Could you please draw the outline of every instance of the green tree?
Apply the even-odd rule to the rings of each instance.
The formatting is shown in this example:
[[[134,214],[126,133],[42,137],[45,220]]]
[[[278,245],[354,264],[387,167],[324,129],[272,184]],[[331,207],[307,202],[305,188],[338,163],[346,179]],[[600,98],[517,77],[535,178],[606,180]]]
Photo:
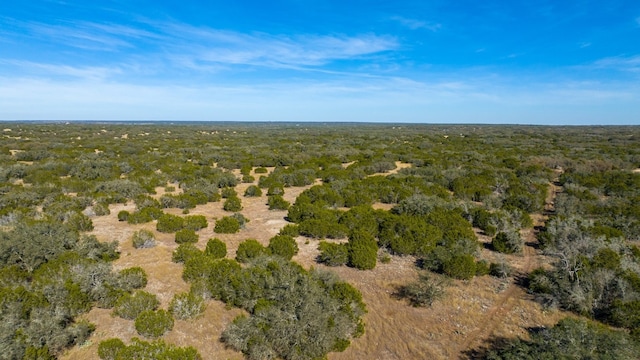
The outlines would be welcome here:
[[[321,251],[317,258],[318,262],[323,263],[329,266],[337,266],[346,265],[349,260],[349,250],[347,244],[342,244],[320,241],[318,248]]]
[[[159,306],[159,302],[156,296],[147,292],[142,291],[138,291],[133,294],[126,293],[116,301],[114,308],[114,314],[122,318],[133,320],[142,312],[148,310],[154,310]]]
[[[198,234],[196,234],[194,230],[185,228],[185,229],[178,230],[175,235],[175,242],[179,244],[188,243],[194,243],[198,242]]]
[[[350,235],[348,246],[349,260],[348,264],[351,266],[361,270],[373,269],[376,265],[377,259],[377,252],[378,248],[374,237],[370,234],[364,231],[356,231]]]
[[[471,255],[465,254],[455,254],[451,258],[444,262],[443,266],[443,270],[445,274],[454,278],[467,280],[475,277],[476,267],[475,259]]]
[[[208,240],[204,253],[209,256],[215,259],[218,259],[226,257],[227,251],[226,243],[217,238],[213,238]]]
[[[223,209],[226,211],[233,212],[237,212],[243,209],[242,208],[242,207],[240,198],[236,196],[231,196],[233,197],[228,197],[225,201],[223,205]]]
[[[247,262],[251,259],[255,258],[261,255],[265,255],[269,253],[269,249],[265,247],[256,240],[254,239],[246,239],[245,241],[239,244],[236,254],[236,261],[243,263]]]
[[[134,248],[150,248],[155,246],[155,238],[154,233],[148,230],[143,229],[135,232],[132,236],[132,243]]]
[[[206,228],[208,225],[208,223],[204,215],[190,215],[190,216],[186,216],[184,219],[184,227],[185,229],[189,229],[195,231]]]
[[[157,338],[169,331],[173,329],[174,321],[170,313],[164,310],[144,310],[135,318],[135,326],[136,330],[139,334],[148,338]]]
[[[214,232],[219,233],[228,234],[237,233],[240,229],[240,223],[236,218],[232,217],[223,217],[216,221],[214,228]]]
[[[294,238],[290,236],[282,235],[277,235],[269,240],[268,250],[271,254],[281,256],[289,261],[295,254],[297,254],[299,249],[297,244]]]
[[[156,226],[157,231],[164,233],[169,233],[176,232],[184,228],[184,219],[179,216],[168,214],[163,214],[158,218]]]
[[[248,186],[244,193],[244,196],[247,197],[257,197],[262,196],[262,191],[258,186],[254,185],[249,185],[251,186]]]

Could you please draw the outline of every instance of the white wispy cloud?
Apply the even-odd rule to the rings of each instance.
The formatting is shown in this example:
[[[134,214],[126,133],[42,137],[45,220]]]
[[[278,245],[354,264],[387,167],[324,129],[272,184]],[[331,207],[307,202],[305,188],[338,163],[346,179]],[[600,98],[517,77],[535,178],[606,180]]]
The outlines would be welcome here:
[[[137,27],[118,24],[104,24],[81,21],[53,25],[35,22],[21,22],[15,21],[16,25],[25,29],[34,37],[46,39],[60,45],[98,52],[109,51],[125,54],[135,48],[139,55],[166,56],[170,59],[181,59],[182,63],[192,63],[203,62],[234,65],[246,65],[271,67],[320,66],[336,60],[359,59],[365,56],[397,49],[399,45],[396,38],[388,35],[365,34],[353,35],[333,35],[311,34],[288,35],[261,33],[247,33],[203,27],[198,27],[176,22],[155,22],[139,23]]]
[[[590,67],[598,69],[607,69],[619,71],[629,72],[636,73],[640,73],[640,55],[636,55],[634,56],[623,56],[609,57],[598,60],[591,64]]]
[[[438,23],[429,22],[425,21],[408,18],[400,16],[393,16],[390,20],[397,22],[406,27],[413,30],[424,29],[435,32],[441,29],[442,25]]]
[[[170,24],[163,26],[165,35],[169,40],[169,45],[178,50],[183,58],[190,56],[200,61],[222,64],[263,66],[270,67],[319,66],[338,60],[360,59],[364,57],[387,51],[396,50],[400,45],[395,37],[369,34],[351,36],[343,35],[330,35],[302,34],[293,36],[262,33],[244,33],[207,28],[197,28],[182,24]]]
[[[127,38],[116,34],[105,31],[89,23],[78,23],[70,25],[55,25],[40,23],[31,23],[27,25],[33,36],[50,40],[60,45],[95,51],[115,51],[124,48],[133,48],[134,44]]]
[[[67,77],[91,80],[103,80],[123,73],[123,69],[119,67],[85,66],[60,65],[18,60],[0,59],[0,64],[8,65],[20,69],[20,73],[25,74],[45,76],[49,77],[53,76],[58,77]]]

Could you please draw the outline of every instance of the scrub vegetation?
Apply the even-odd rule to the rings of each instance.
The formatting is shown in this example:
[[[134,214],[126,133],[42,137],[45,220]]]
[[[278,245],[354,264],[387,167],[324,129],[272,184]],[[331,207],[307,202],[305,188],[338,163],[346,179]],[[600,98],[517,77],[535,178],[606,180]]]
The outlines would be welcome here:
[[[452,330],[448,343],[434,344],[432,337],[419,338],[423,357],[463,357],[492,359],[577,357],[632,359],[640,349],[640,127],[565,127],[331,124],[194,124],[4,123],[0,150],[0,346],[4,358],[64,358],[87,348],[85,356],[104,359],[164,358],[197,359],[209,356],[189,336],[224,346],[225,357],[305,359],[370,357],[382,339],[372,340],[385,317],[400,312],[424,315],[465,310],[453,303],[487,290],[499,299],[486,312],[467,310],[469,319],[482,319],[459,341]],[[554,323],[520,324],[521,331],[509,337],[494,331],[512,299],[567,317]],[[219,303],[230,314],[217,335],[198,332],[178,338],[175,333],[211,316],[209,309]],[[104,338],[90,320],[103,310],[135,332],[121,338]],[[395,282],[382,281],[401,264],[408,264]],[[398,352],[388,358],[412,358],[419,354]],[[367,305],[384,296],[386,309]],[[160,279],[179,284],[167,291]],[[498,290],[482,289],[483,284],[501,284]],[[170,274],[156,273],[162,268],[181,269]],[[391,339],[395,328],[383,329]],[[428,345],[440,350],[427,354]],[[130,263],[135,257],[149,262]]]

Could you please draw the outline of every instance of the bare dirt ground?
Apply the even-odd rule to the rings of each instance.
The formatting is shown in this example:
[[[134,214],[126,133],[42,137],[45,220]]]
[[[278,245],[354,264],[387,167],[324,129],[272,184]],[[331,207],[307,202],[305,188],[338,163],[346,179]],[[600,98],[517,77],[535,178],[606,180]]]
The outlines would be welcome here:
[[[393,257],[388,264],[379,263],[372,271],[362,271],[345,267],[329,268],[315,262],[318,241],[299,237],[297,241],[301,251],[292,259],[307,268],[313,267],[333,271],[361,291],[368,311],[364,318],[366,332],[362,337],[354,340],[349,348],[341,353],[330,353],[328,359],[459,359],[464,351],[481,344],[492,335],[508,337],[527,337],[526,327],[550,326],[566,315],[561,312],[544,310],[510,279],[506,281],[486,276],[466,281],[454,281],[444,300],[437,302],[430,308],[414,308],[407,303],[392,296],[398,287],[416,279],[418,271],[413,257]],[[102,241],[119,241],[121,256],[114,264],[116,270],[139,265],[147,272],[149,281],[145,290],[157,295],[165,309],[174,294],[186,291],[190,288],[181,278],[182,266],[171,262],[171,255],[177,246],[173,234],[162,234],[155,231],[155,223],[128,225],[117,220],[118,210],[134,210],[134,204],[111,206],[111,215],[93,218],[95,235]],[[214,219],[231,214],[222,210],[222,202],[212,203],[196,207],[189,213],[205,215],[210,224],[199,232],[198,248],[204,249],[209,238],[217,237],[226,242],[230,259],[234,257],[239,243],[248,238],[254,238],[264,244],[285,225],[286,211],[269,211],[266,202],[266,196],[251,198],[241,197],[249,184],[239,184],[236,189],[242,200],[243,208],[241,213],[251,221],[237,234],[217,234],[213,233]],[[219,340],[221,332],[242,310],[227,309],[222,302],[209,301],[204,316],[192,321],[176,321],[175,328],[162,338],[179,346],[194,346],[205,359],[243,359],[241,353],[225,348]],[[112,316],[110,310],[94,309],[83,317],[96,325],[96,331],[84,345],[70,349],[61,359],[98,359],[97,347],[100,341],[117,336],[126,342],[137,335],[132,321]],[[510,255],[505,259],[522,273],[529,271],[541,261],[534,248],[527,246],[524,256]],[[148,249],[133,249],[130,239],[133,232],[142,228],[154,231],[158,245]],[[292,203],[298,195],[307,188],[285,188],[284,198]],[[493,258],[496,254],[483,248],[481,258]],[[531,229],[522,234],[529,240],[534,241],[535,235]],[[180,209],[171,209],[166,212],[183,215]],[[479,234],[480,241],[490,241],[489,237]],[[541,216],[536,222],[545,220]]]

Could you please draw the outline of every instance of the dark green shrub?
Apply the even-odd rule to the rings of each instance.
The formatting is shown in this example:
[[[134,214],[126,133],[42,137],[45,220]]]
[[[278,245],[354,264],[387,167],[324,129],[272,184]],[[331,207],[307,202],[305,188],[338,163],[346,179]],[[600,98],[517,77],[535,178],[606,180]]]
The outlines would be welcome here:
[[[159,217],[156,226],[157,231],[164,233],[170,233],[178,231],[184,227],[184,219],[179,216],[168,214],[164,214]]]
[[[130,291],[134,289],[139,289],[144,288],[147,284],[147,275],[145,271],[140,267],[132,267],[121,270],[119,274],[118,281],[121,288],[126,291]]]
[[[226,234],[230,234],[237,233],[240,229],[240,223],[236,218],[232,217],[224,217],[216,221],[214,228],[214,232],[219,233]]]
[[[133,294],[126,293],[116,301],[114,308],[114,314],[122,318],[133,320],[142,312],[148,310],[154,310],[159,306],[159,302],[156,296],[147,292],[142,291],[138,291]]]
[[[454,278],[467,280],[473,278],[476,272],[476,265],[475,260],[472,255],[465,254],[461,255],[458,254],[454,255],[448,260],[443,263],[443,272],[447,275]]]
[[[349,260],[349,252],[347,244],[329,243],[331,242],[321,241],[319,244],[318,248],[320,252],[317,259],[318,262],[323,263],[329,266],[337,266],[346,265]]]
[[[244,263],[261,255],[267,255],[270,251],[266,248],[255,239],[248,239],[243,242],[239,244],[236,255],[236,260],[239,262]]]
[[[299,229],[298,225],[294,224],[288,224],[281,228],[278,234],[280,235],[284,235],[288,236],[295,237],[299,236]]]
[[[227,199],[233,197],[237,197],[237,193],[234,188],[230,187],[226,187],[222,189],[221,193],[221,197],[225,199]]]
[[[185,243],[179,245],[173,253],[172,256],[172,261],[176,263],[184,263],[194,256],[198,256],[203,253],[192,243]]]
[[[91,219],[87,216],[81,213],[74,213],[67,219],[66,223],[73,229],[84,232],[88,231],[92,231],[94,227]]]
[[[146,342],[133,337],[131,345],[125,346],[120,339],[111,339],[101,342],[99,346],[99,356],[103,360],[146,360],[150,359],[173,360],[202,360],[202,356],[194,348],[190,347],[181,348],[174,345],[168,344],[161,340],[150,342]],[[102,347],[102,356],[100,353]]]
[[[348,229],[345,225],[340,224],[334,221],[327,219],[308,219],[301,222],[298,226],[301,235],[317,239],[327,238],[332,239],[336,239],[343,238],[347,235]]]
[[[204,311],[206,306],[202,297],[196,295],[190,292],[191,293],[186,293],[176,294],[171,301],[169,305],[169,312],[176,318],[182,320],[193,319],[201,315]]]
[[[375,267],[377,260],[377,253],[378,247],[374,237],[370,234],[364,231],[355,232],[350,236],[348,245],[349,259],[348,265],[358,269],[363,270],[373,269]]]
[[[503,253],[509,254],[518,253],[522,252],[524,242],[519,233],[514,231],[508,232],[500,232],[496,235],[492,241],[492,246],[494,250]]]
[[[245,190],[244,195],[246,197],[258,197],[262,195],[262,191],[258,186],[254,185],[251,185]]]
[[[267,195],[270,196],[275,196],[277,195],[282,196],[284,193],[284,186],[281,184],[273,184],[268,187]]]
[[[127,221],[130,215],[130,213],[129,212],[125,210],[122,210],[118,212],[117,217],[119,221]]]
[[[186,216],[184,219],[184,228],[196,231],[206,228],[208,225],[208,223],[205,216],[201,215],[189,215],[191,216]]]
[[[264,174],[268,173],[268,170],[264,167],[257,167],[256,169],[255,167],[254,173],[257,174]]]
[[[268,249],[272,255],[277,255],[289,260],[296,254],[298,253],[298,246],[294,238],[290,236],[282,235],[276,235],[275,237],[271,238],[269,242]]]
[[[154,233],[148,230],[143,229],[138,231],[134,232],[132,239],[132,243],[134,248],[150,248],[155,246],[155,238]]]
[[[138,334],[150,338],[156,338],[173,329],[174,321],[170,313],[164,310],[144,310],[135,318],[135,327]]]
[[[213,238],[208,240],[204,253],[206,255],[215,259],[225,258],[227,254],[227,248],[224,242],[217,238]]]
[[[530,340],[514,339],[496,343],[495,347],[487,350],[480,359],[605,359],[628,360],[637,359],[640,348],[637,342],[632,340],[628,333],[622,331],[611,329],[601,324],[583,319],[565,318],[551,328],[539,330],[538,328],[529,330]]]
[[[150,211],[137,211],[133,213],[132,213],[128,216],[127,221],[130,224],[139,224],[151,222],[155,219]],[[163,212],[161,210],[157,209],[155,209],[161,212]],[[144,210],[148,209],[150,208],[144,208],[146,209]]]
[[[592,266],[596,268],[601,268],[613,270],[617,270],[620,266],[621,262],[621,256],[615,251],[606,247],[599,250],[594,256],[592,260]]]
[[[32,346],[26,347],[25,353],[23,359],[45,360],[54,360],[57,358],[51,354],[48,347],[45,346],[38,348]]]
[[[489,275],[490,273],[490,264],[485,260],[481,260],[476,262],[476,276],[480,276]]]
[[[256,180],[255,179],[253,176],[249,175],[243,175],[242,180],[243,183],[252,183]]]
[[[290,206],[290,203],[283,198],[282,195],[272,195],[268,197],[268,202],[269,210],[288,210]]]
[[[198,238],[198,234],[196,234],[194,230],[188,229],[181,229],[176,232],[175,237],[175,242],[179,244],[190,243],[194,243],[198,242],[199,236]]]
[[[237,212],[241,210],[242,210],[241,199],[236,196],[232,196],[234,197],[228,197],[225,201],[223,205],[223,210],[231,212]]]
[[[126,346],[122,340],[118,338],[110,338],[112,339],[105,340],[99,343],[98,348],[98,355],[100,359],[105,360],[118,360],[118,354],[126,348]]]

